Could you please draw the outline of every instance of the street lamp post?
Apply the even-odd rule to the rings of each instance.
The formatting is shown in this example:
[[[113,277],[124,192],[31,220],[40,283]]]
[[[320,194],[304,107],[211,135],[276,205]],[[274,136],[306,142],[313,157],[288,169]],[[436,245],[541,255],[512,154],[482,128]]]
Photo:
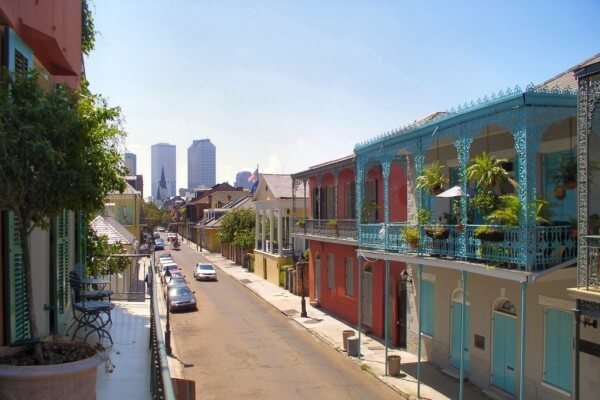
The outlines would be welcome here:
[[[305,300],[304,273],[304,264],[306,263],[300,262],[299,263],[300,270],[301,292],[301,315],[299,315],[303,318],[307,318],[306,304]]]

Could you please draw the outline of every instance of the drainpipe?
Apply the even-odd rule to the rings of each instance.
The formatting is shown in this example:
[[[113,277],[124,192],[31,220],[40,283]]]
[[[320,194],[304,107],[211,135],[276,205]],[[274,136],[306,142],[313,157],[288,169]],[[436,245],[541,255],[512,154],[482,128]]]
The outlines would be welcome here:
[[[389,291],[390,269],[390,261],[385,259],[385,278],[384,282],[385,286],[385,304],[384,302],[385,310],[385,325],[384,323],[385,331],[385,375],[388,375],[389,372],[388,367],[388,358],[389,336],[389,308],[390,310],[389,303]]]
[[[521,330],[520,334],[521,338],[520,357],[520,381],[519,396],[519,400],[525,400],[524,390],[525,388],[524,376],[525,374],[525,364],[526,334],[526,314],[527,310],[526,303],[526,298],[527,280],[520,282],[521,290],[521,304],[522,308],[521,315]]]
[[[422,323],[422,280],[423,276],[422,271],[423,267],[420,263],[418,266],[419,283],[418,300],[418,352],[417,375],[417,398],[420,399],[421,379],[421,361],[422,339],[421,331]]]
[[[466,316],[466,292],[467,276],[466,271],[463,270],[461,273],[462,287],[462,294],[461,317],[461,326],[460,349],[460,364],[459,395],[459,399],[463,400],[464,396],[464,362],[465,340]]]
[[[579,400],[580,378],[580,334],[581,312],[581,300],[576,300],[576,309],[574,310],[575,318],[575,375],[574,396],[574,400]]]

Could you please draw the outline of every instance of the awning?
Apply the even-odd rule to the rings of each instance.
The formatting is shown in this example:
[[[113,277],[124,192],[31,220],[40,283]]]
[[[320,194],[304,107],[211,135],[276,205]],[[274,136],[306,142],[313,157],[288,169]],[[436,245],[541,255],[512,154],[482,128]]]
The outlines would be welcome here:
[[[459,197],[463,196],[462,189],[462,187],[457,185],[437,195],[436,197],[446,198]],[[471,197],[472,196],[476,194],[475,190],[471,188],[467,188],[467,196]]]

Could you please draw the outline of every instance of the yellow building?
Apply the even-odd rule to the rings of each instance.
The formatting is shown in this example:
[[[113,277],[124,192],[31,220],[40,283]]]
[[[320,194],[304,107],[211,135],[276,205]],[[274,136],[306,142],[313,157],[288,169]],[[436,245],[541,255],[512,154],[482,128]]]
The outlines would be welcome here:
[[[293,217],[304,215],[304,210],[294,209],[292,203],[293,195],[291,175],[275,174],[261,174],[255,193],[253,201],[256,208],[254,266],[254,273],[275,284],[282,285],[280,271],[282,267],[293,263],[293,251],[299,256],[304,249],[304,243],[299,240],[292,242],[290,234]],[[295,199],[300,199],[299,203],[303,203],[304,197],[299,187],[296,187]]]
[[[141,227],[140,218],[143,199],[142,193],[136,190],[131,185],[127,184],[123,193],[114,192],[109,194],[105,200],[105,213],[106,215],[114,218],[118,223],[122,225],[139,240],[141,233]]]

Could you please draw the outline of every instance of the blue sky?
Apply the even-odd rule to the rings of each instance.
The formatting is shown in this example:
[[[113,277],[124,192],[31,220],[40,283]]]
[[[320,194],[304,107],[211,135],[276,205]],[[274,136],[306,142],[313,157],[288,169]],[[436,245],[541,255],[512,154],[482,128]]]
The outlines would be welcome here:
[[[263,173],[294,173],[318,163],[350,154],[356,143],[411,122],[422,117],[510,87],[542,82],[600,51],[599,1],[446,1],[202,1],[96,0],[93,6],[97,32],[96,48],[84,63],[92,89],[122,108],[128,134],[125,146],[138,157],[138,172],[144,175],[146,197],[150,192],[150,146],[161,141],[177,145],[177,187],[187,186],[187,150],[193,139],[210,138],[217,148],[217,181],[234,181],[236,171],[254,169],[258,163]]]

